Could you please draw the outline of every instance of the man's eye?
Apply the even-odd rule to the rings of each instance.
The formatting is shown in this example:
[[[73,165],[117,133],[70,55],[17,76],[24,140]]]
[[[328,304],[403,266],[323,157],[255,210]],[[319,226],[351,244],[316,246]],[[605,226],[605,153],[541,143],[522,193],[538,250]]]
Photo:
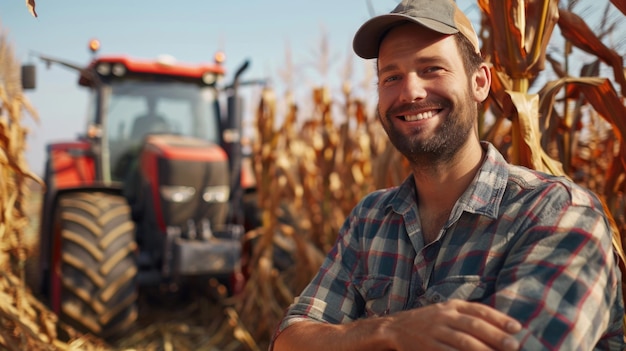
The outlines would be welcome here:
[[[436,72],[443,69],[442,67],[436,66],[432,66],[427,68],[423,71],[426,73],[431,73]]]
[[[399,80],[399,76],[395,75],[393,75],[391,76],[383,77],[382,82],[384,83],[388,83],[393,82]]]

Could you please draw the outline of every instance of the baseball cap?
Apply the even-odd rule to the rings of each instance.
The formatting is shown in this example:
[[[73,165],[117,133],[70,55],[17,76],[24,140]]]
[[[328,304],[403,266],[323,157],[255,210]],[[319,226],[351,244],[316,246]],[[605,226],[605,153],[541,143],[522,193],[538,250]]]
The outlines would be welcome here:
[[[402,0],[393,11],[387,14],[376,16],[365,22],[356,33],[353,40],[353,48],[356,54],[365,59],[377,58],[380,43],[385,34],[393,27],[404,22],[410,22],[419,24],[431,30],[444,34],[454,34],[459,32],[467,38],[473,45],[476,52],[480,53],[479,41],[471,23],[465,14],[461,11],[453,0]]]

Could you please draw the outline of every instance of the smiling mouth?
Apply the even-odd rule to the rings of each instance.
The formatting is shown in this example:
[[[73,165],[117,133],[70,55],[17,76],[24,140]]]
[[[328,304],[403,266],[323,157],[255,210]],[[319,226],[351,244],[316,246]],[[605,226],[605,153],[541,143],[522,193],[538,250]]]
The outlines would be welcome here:
[[[407,115],[401,116],[404,120],[409,122],[422,120],[432,118],[442,110],[430,110],[428,111],[412,115]]]

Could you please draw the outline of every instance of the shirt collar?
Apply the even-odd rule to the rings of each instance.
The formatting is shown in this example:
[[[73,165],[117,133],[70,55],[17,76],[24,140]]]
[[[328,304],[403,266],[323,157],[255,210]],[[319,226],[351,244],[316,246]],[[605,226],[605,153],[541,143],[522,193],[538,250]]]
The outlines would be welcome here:
[[[485,215],[494,218],[498,217],[498,211],[506,186],[509,173],[508,164],[504,158],[496,148],[490,142],[482,141],[480,146],[486,151],[486,155],[482,165],[473,181],[457,202],[452,212],[454,217],[460,216],[463,211]],[[397,189],[396,193],[389,205],[397,214],[404,214],[410,211],[411,207],[416,206],[416,187],[411,173],[401,184]]]
[[[457,202],[455,211],[460,210],[485,215],[496,219],[498,215],[498,210],[504,194],[508,180],[509,172],[508,163],[496,148],[490,142],[482,141],[481,145],[486,154],[484,161],[476,176],[468,188]]]

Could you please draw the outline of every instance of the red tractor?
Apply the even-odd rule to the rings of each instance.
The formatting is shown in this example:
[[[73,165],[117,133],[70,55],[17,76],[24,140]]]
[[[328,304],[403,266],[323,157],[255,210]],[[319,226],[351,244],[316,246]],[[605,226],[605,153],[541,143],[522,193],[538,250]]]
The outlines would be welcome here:
[[[242,103],[238,93],[241,75],[248,66],[247,61],[238,69],[230,86],[220,86],[225,73],[222,54],[217,54],[214,63],[193,65],[181,64],[167,57],[154,60],[141,60],[123,56],[97,56],[85,67],[44,56],[38,56],[48,64],[59,64],[76,70],[79,75],[79,85],[91,91],[87,131],[75,140],[48,144],[40,238],[40,292],[62,320],[80,330],[106,338],[119,336],[136,321],[138,293],[141,286],[180,286],[187,281],[215,277],[226,283],[232,294],[242,286],[241,261],[242,240],[247,219],[243,212],[255,213],[254,196],[254,181],[251,167],[240,144]],[[24,89],[34,88],[34,70],[22,69]]]

